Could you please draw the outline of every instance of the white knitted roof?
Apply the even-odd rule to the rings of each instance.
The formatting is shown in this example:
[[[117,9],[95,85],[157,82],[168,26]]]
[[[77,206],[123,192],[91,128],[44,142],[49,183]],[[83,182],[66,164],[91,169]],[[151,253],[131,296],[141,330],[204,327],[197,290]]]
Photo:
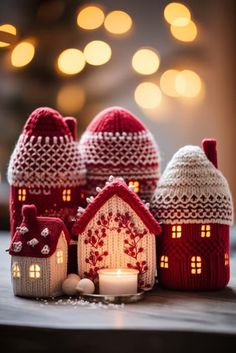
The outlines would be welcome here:
[[[46,138],[32,136],[30,137],[22,133],[17,143],[10,160],[8,171],[8,180],[9,184],[17,187],[40,188],[73,187],[81,185],[85,183],[85,166],[79,150],[78,144],[73,138],[66,135],[57,137],[44,137]]]
[[[152,200],[152,208],[156,218],[164,223],[174,224],[175,223],[207,223],[232,224],[233,218],[233,209],[232,200],[228,184],[225,178],[219,170],[210,162],[201,148],[196,146],[185,146],[178,151],[173,157],[167,166],[160,180],[155,194]]]

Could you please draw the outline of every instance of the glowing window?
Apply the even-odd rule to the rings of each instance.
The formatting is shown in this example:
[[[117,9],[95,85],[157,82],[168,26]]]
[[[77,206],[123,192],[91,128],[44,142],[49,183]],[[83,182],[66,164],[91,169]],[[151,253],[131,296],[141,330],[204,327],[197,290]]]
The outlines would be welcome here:
[[[140,190],[140,185],[139,181],[129,181],[129,184],[128,185],[133,187],[133,191],[136,193],[138,193]]]
[[[32,278],[40,278],[41,274],[41,270],[39,265],[38,264],[34,264],[30,266],[29,271],[29,277]]]
[[[160,267],[163,268],[168,268],[168,257],[163,255],[162,257],[161,255]]]
[[[57,262],[57,264],[59,264],[63,263],[63,251],[62,250],[58,250],[56,254]]]
[[[64,189],[63,192],[63,196],[62,194],[63,200],[64,201],[66,202],[71,201],[71,189]]]
[[[202,270],[202,261],[200,256],[193,256],[191,259],[191,274],[201,274]]]
[[[225,262],[225,266],[228,266],[229,264],[229,255],[230,254],[226,253],[224,255]]]
[[[20,268],[18,264],[19,263],[13,263],[12,268],[12,274],[13,278],[20,278]]]
[[[18,189],[18,200],[23,202],[24,201],[26,200],[26,189]]]
[[[211,235],[211,226],[209,225],[201,225],[201,237],[203,238],[208,237],[208,239]]]
[[[182,232],[182,227],[179,225],[174,225],[176,226],[172,226],[172,238],[181,238]]]

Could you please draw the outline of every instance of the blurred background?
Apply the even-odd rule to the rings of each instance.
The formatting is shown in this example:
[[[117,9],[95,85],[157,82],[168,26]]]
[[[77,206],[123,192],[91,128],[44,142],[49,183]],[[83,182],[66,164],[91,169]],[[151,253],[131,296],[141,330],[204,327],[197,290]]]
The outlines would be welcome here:
[[[9,189],[6,179],[6,171],[10,155],[27,118],[34,109],[40,106],[51,106],[65,116],[76,116],[78,123],[78,131],[79,137],[96,113],[111,105],[123,106],[138,116],[153,133],[161,151],[163,170],[175,151],[185,144],[200,144],[203,137],[214,137],[218,139],[219,166],[227,178],[235,200],[236,194],[236,176],[234,144],[236,122],[235,75],[235,0],[184,1],[177,3],[161,0],[102,0],[97,2],[72,0],[1,0],[0,5],[0,169],[1,174],[0,199],[1,229],[9,229],[8,201]]]

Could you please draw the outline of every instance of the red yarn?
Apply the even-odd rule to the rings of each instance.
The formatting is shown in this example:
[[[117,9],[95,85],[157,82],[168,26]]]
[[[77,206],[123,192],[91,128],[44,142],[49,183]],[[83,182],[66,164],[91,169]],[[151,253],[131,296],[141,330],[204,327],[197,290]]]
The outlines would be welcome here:
[[[216,144],[217,146],[216,140],[214,139],[204,139],[202,142],[202,147],[207,157],[213,164],[216,168],[218,168],[217,153]]]
[[[75,141],[77,137],[77,120],[73,117],[68,117],[64,118],[64,120],[66,123],[71,132],[71,133],[73,137]]]
[[[127,110],[123,108],[119,107],[110,107],[97,114],[88,127],[86,131],[95,132],[113,132],[113,133],[117,132],[121,133],[122,132],[131,132],[131,133],[143,131],[147,131],[145,127],[137,117],[136,117]]]

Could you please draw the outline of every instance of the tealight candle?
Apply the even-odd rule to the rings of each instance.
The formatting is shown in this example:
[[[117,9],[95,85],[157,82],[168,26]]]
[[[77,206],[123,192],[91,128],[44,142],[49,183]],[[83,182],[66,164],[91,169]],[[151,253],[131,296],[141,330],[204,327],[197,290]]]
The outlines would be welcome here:
[[[99,277],[99,290],[100,294],[109,295],[116,295],[133,294],[137,293],[138,281],[138,275],[139,271],[134,269],[102,269],[98,271]]]

